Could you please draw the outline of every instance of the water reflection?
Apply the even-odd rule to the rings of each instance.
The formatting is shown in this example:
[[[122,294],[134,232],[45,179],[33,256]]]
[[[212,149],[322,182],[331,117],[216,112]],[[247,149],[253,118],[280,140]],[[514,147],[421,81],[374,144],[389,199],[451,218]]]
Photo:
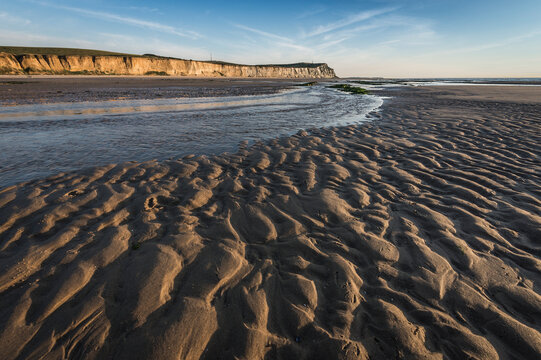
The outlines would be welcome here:
[[[252,141],[290,134],[302,129],[350,124],[364,120],[366,115],[381,105],[382,100],[374,96],[354,96],[319,86],[270,95],[226,97],[216,98],[193,98],[97,102],[14,106],[0,109],[0,187],[36,178],[40,178],[60,172],[124,161],[177,158],[189,154],[209,154],[235,151],[241,141]]]
[[[0,110],[0,121],[29,121],[50,118],[60,118],[68,116],[89,115],[124,114],[143,112],[156,112],[202,110],[248,106],[283,104],[299,101],[308,102],[307,91],[300,89],[268,95],[250,96],[220,97],[218,102],[216,97],[210,98],[193,98],[115,101],[68,103],[13,106]],[[318,100],[314,98],[314,102]]]

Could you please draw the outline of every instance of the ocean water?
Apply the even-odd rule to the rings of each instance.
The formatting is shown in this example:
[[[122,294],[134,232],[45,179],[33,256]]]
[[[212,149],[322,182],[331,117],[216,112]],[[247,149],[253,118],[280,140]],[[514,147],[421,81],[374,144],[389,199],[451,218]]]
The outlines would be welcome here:
[[[506,86],[541,86],[541,78],[443,78],[439,79],[408,79],[406,84],[416,86],[427,86],[450,85],[470,85],[487,86],[491,85]]]
[[[498,84],[509,85],[541,85],[541,78],[434,78],[430,79],[403,79],[411,83],[424,83],[431,84],[429,83],[446,84],[460,84],[483,85],[494,85]]]
[[[263,140],[295,133],[302,129],[347,125],[366,121],[368,114],[377,110],[384,100],[374,95],[362,96],[352,95],[319,85],[290,90],[268,95],[116,101],[64,103],[11,106],[0,108],[0,188],[24,181],[41,178],[58,173],[94,166],[131,161],[161,160],[182,157],[189,154],[214,154],[237,151],[240,142]]]
[[[398,86],[427,86],[450,85],[495,85],[518,86],[541,86],[541,78],[413,78],[387,79],[383,78],[379,79],[365,78],[350,78],[348,80],[373,89]]]

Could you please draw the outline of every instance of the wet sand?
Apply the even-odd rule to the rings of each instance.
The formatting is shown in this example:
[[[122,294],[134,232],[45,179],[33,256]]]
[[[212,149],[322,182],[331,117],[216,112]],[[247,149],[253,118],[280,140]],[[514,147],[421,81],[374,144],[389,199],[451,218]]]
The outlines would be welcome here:
[[[209,157],[190,157],[175,161],[120,164],[65,174],[0,190],[0,358],[230,359],[234,358],[355,359],[535,359],[541,354],[541,162],[541,102],[540,89],[472,87],[464,89],[452,86],[382,92],[396,96],[370,124],[324,129],[256,144],[232,154]]]
[[[34,76],[0,76],[0,106],[64,102],[124,100],[189,97],[224,96],[245,95],[255,95],[275,93],[294,84],[310,81],[314,79],[258,79],[236,78],[196,78],[157,76],[153,77],[145,76],[74,76],[32,75]]]

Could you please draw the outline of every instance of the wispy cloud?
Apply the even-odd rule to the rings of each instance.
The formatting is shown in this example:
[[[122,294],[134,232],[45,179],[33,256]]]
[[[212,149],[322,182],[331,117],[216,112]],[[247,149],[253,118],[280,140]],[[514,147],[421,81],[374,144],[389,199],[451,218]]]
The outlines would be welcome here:
[[[74,12],[86,16],[97,18],[103,20],[111,21],[125,24],[149,29],[187,38],[196,39],[203,36],[194,31],[184,31],[169,25],[159,23],[120,15],[116,14],[99,11],[96,11],[82,8],[59,5],[38,1],[31,1],[37,4],[48,7]]]
[[[264,31],[243,25],[239,24],[231,24],[238,28],[249,32],[255,34],[265,37],[271,40],[273,44],[277,46],[290,48],[302,51],[311,51],[308,47],[297,44],[293,39]]]
[[[378,29],[388,27],[384,22],[378,21],[380,22],[366,24],[352,28],[339,31],[331,33],[328,33],[322,36],[323,41],[332,41],[339,38],[348,39],[359,35],[365,32]]]
[[[138,11],[146,12],[150,12],[161,13],[161,11],[157,8],[153,8],[142,6],[130,6],[126,8],[128,9]]]
[[[308,37],[324,34],[333,31],[340,29],[359,22],[367,20],[376,16],[391,12],[398,8],[394,7],[392,8],[386,8],[361,12],[342,19],[338,21],[324,25],[320,25],[314,30],[306,35]]]
[[[346,28],[324,34],[321,38],[326,42],[331,42],[338,39],[345,39],[339,42],[342,42],[347,39],[356,38],[369,32],[373,34],[378,31],[383,37],[390,36],[393,40],[397,40],[405,44],[414,45],[425,44],[430,42],[437,38],[437,34],[432,29],[432,23],[426,19],[397,16],[392,14],[388,14],[384,16],[372,19],[366,23],[360,24],[356,26]],[[386,40],[378,38],[382,42]]]
[[[343,37],[341,38],[340,38],[328,41],[320,44],[316,46],[316,49],[320,51],[327,48],[337,45],[349,39],[349,37]]]
[[[380,43],[377,45],[385,46],[401,42],[401,40],[397,39],[391,39],[393,40],[388,40]]]
[[[165,56],[177,57],[187,59],[208,59],[209,55],[208,50],[198,47],[185,46],[170,42],[157,38],[151,36],[142,38],[138,36],[132,36],[121,34],[103,32],[97,34],[96,42],[101,44],[102,49],[104,46],[108,49],[116,49],[122,52],[138,54],[149,53],[153,53]]]
[[[267,32],[253,28],[244,25],[238,24],[233,24],[233,26],[259,35],[273,39],[288,42],[290,43],[294,41],[293,40],[289,38],[277,35]]]
[[[282,42],[277,42],[276,45],[284,47],[286,47],[302,51],[310,51],[310,48],[300,45],[292,43]]]
[[[60,37],[37,34],[33,32],[8,30],[9,29],[0,29],[0,43],[7,45],[23,46],[64,46],[69,47],[90,48],[98,46],[95,42],[77,38],[77,39],[66,37]]]
[[[295,18],[300,19],[302,19],[314,16],[315,15],[319,14],[325,11],[327,8],[323,6],[318,6],[314,8],[301,13]]]
[[[27,25],[31,23],[31,21],[17,16],[15,16],[6,12],[0,12],[0,19],[2,23],[7,24],[5,23]]]

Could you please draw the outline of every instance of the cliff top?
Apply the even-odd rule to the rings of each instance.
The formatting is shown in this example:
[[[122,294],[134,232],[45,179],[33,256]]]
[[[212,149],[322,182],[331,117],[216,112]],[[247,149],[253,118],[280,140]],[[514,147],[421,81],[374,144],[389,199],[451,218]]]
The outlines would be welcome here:
[[[89,56],[135,56],[140,57],[141,55],[130,54],[88,49],[68,48],[37,47],[29,47],[7,46],[0,46],[0,52],[9,53],[15,55],[24,55],[28,54],[37,55],[51,55],[66,56],[70,55]]]
[[[188,60],[179,58],[162,56],[153,54],[142,54],[144,55],[121,53],[89,49],[67,48],[39,47],[0,46],[0,52],[8,53],[16,56],[23,55],[36,55],[79,56],[123,56],[136,57],[159,58],[165,59]],[[257,65],[255,66],[272,67],[305,68],[315,68],[326,64],[323,63],[314,63],[298,62],[300,63],[284,64],[265,64]],[[247,65],[220,61],[196,60],[203,62],[224,65]]]

